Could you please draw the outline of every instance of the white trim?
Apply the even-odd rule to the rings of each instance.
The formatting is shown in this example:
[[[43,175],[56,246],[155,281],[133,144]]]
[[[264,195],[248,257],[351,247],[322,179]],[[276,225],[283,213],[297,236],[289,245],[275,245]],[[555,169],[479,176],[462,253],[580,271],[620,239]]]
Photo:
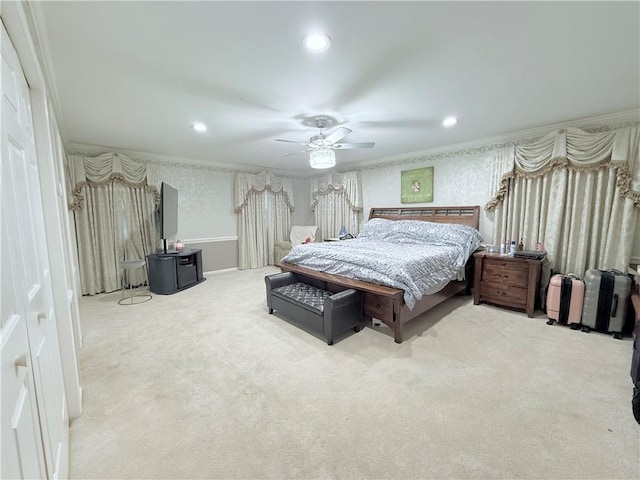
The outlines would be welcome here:
[[[123,154],[133,159],[158,165],[170,167],[214,171],[225,173],[245,173],[256,174],[266,170],[287,178],[307,178],[303,176],[297,177],[291,175],[291,172],[278,169],[268,169],[264,167],[239,163],[235,164],[167,155],[158,153],[138,151],[106,146],[99,146],[70,142],[65,144],[65,150],[68,155],[78,154],[95,155],[99,155],[110,152]]]
[[[183,240],[183,244],[204,243],[219,242],[234,241],[238,241],[238,236],[226,236],[224,237],[205,238],[197,239],[189,239]]]
[[[412,161],[428,161],[426,157],[442,155],[449,157],[463,155],[478,155],[502,146],[507,143],[533,139],[547,134],[560,128],[577,127],[585,129],[595,129],[607,127],[614,128],[623,124],[632,122],[636,123],[640,121],[640,108],[616,113],[558,123],[541,127],[508,133],[494,137],[484,138],[462,143],[447,145],[424,150],[411,152],[356,163],[348,165],[350,170],[360,170],[382,168],[401,163],[416,163]]]
[[[195,166],[216,167],[225,168],[235,172],[241,169],[241,165],[221,162],[206,161],[184,157],[174,156],[151,152],[139,151],[108,146],[90,145],[72,142],[65,144],[66,149],[69,154],[79,153],[100,155],[106,152],[110,152],[123,154],[138,160],[142,160],[153,163],[164,164],[168,163],[172,164],[177,162],[186,166]],[[245,166],[252,171],[258,171],[259,167],[248,165]]]
[[[39,63],[49,100],[51,102],[57,123],[60,135],[63,139],[67,136],[67,132],[62,113],[62,104],[56,82],[55,70],[53,67],[51,51],[46,25],[45,18],[40,2],[25,2],[25,10],[30,18],[29,25],[32,38],[34,42],[34,47]]]
[[[340,172],[358,170],[386,168],[399,164],[420,163],[431,160],[439,160],[441,156],[446,158],[464,155],[478,155],[500,147],[507,143],[527,140],[542,136],[560,128],[577,127],[588,129],[610,127],[640,120],[640,108],[610,114],[558,123],[541,127],[508,133],[494,137],[483,138],[463,143],[451,144],[424,150],[404,153],[348,164],[335,169]],[[165,166],[179,168],[201,169],[226,173],[250,173],[254,174],[265,171],[265,167],[245,164],[234,164],[210,161],[103,146],[96,146],[70,142],[64,145],[67,154],[81,153],[99,155],[107,152],[122,153],[134,159]],[[279,169],[266,169],[278,175],[292,179],[308,179],[320,176],[317,172],[302,175]]]
[[[232,267],[230,268],[223,269],[217,270],[204,272],[203,275],[211,275],[228,272],[238,270],[238,267]]]
[[[47,83],[41,60],[41,52],[39,52],[37,34],[34,30],[32,13],[27,2],[2,2],[2,21],[16,51],[29,88],[37,159],[45,220],[45,234],[49,243],[56,243],[57,248],[49,244],[49,268],[55,261],[55,270],[51,280],[54,286],[66,283],[63,268],[51,254],[60,248],[60,235],[51,233],[62,228],[55,201],[57,197],[55,182],[56,176],[52,162],[56,157],[52,150],[47,98],[51,99],[47,90],[53,87]],[[72,314],[67,307],[67,292],[54,287],[53,294],[54,307],[56,311],[56,326],[64,380],[63,385],[66,403],[68,419],[78,418],[82,412],[82,388],[80,382],[78,354],[73,331],[73,321],[78,319],[71,318]],[[62,478],[67,476],[68,471],[59,472]],[[56,121],[59,134],[61,128]]]

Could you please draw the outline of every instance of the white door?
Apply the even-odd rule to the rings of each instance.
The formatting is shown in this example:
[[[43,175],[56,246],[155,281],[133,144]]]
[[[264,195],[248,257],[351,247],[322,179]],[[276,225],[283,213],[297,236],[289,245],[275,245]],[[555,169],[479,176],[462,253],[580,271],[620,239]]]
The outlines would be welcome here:
[[[14,346],[10,344],[9,336],[17,327],[12,326],[15,322],[26,325],[29,355],[26,360],[27,369],[26,379],[32,372],[41,445],[45,461],[46,477],[53,478],[66,475],[68,463],[68,420],[47,253],[47,245],[43,222],[43,213],[28,88],[15,51],[3,26],[2,37],[2,121],[1,136],[2,150],[1,174],[3,235],[0,250],[2,257],[2,326],[3,342],[2,361],[3,369],[2,386],[3,392],[2,415],[4,419],[6,409],[16,409],[10,400],[5,398],[5,365],[15,364]],[[14,304],[5,304],[5,291],[8,282],[13,282]],[[19,458],[17,463],[24,463],[23,455],[31,455],[32,449],[24,450],[17,439]],[[5,327],[12,328],[5,342]],[[6,459],[3,440],[2,457]],[[7,424],[2,424],[4,437]],[[17,366],[15,371],[21,371],[23,367]]]

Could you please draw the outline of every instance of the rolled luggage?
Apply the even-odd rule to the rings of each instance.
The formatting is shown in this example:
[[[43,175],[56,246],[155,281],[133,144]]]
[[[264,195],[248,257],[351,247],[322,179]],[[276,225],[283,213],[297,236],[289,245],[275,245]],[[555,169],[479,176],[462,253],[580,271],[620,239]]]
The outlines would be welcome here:
[[[630,295],[631,281],[630,277],[620,271],[612,270],[611,271],[591,269],[585,272],[584,280],[585,286],[584,302],[582,318],[583,331],[588,332],[591,328],[604,333],[613,333],[614,338],[619,338],[624,326],[629,295]]]
[[[567,324],[573,329],[579,328],[581,321],[583,306],[585,286],[584,282],[576,276],[572,274],[566,275],[557,274],[552,276],[550,280],[547,296],[547,315],[549,319],[546,324],[552,325],[556,321],[561,324]]]
[[[631,370],[630,372],[633,385],[632,410],[635,419],[640,425],[640,292],[633,294],[632,302],[635,307],[635,325],[633,333],[634,337]]]

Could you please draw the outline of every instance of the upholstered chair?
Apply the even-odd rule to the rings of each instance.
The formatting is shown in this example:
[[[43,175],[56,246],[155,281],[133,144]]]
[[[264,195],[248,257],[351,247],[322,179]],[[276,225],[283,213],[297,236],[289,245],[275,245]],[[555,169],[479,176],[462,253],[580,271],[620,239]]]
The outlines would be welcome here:
[[[291,228],[289,241],[281,241],[275,243],[275,261],[276,263],[280,262],[282,258],[288,254],[293,245],[297,245],[306,243],[307,238],[314,242],[322,241],[322,237],[319,228],[316,226],[305,226],[293,225]]]

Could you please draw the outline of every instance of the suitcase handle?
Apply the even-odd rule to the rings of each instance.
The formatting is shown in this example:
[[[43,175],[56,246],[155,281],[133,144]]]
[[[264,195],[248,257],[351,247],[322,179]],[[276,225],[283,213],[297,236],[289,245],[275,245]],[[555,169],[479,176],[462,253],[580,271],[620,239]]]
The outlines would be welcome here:
[[[618,305],[619,295],[618,294],[614,294],[613,296],[612,309],[611,317],[616,317],[617,309]]]

